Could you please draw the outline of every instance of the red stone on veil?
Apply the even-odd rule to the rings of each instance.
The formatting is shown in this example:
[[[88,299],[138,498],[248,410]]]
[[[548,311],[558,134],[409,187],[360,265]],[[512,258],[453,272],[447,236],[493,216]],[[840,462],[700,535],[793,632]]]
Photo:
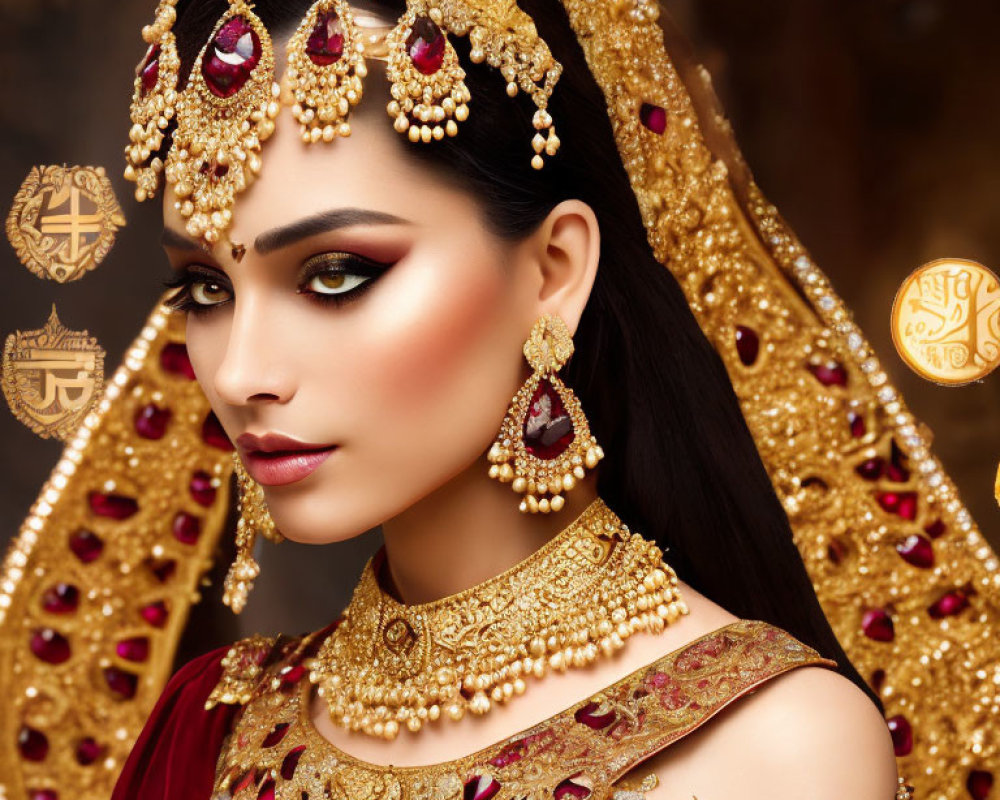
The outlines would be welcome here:
[[[103,673],[106,684],[113,693],[123,699],[132,699],[136,693],[138,682],[138,675],[112,666],[104,668]]]
[[[70,644],[66,637],[51,628],[43,628],[35,631],[31,636],[29,645],[32,653],[40,660],[50,664],[59,664],[69,660],[71,653]]]
[[[22,726],[18,736],[18,748],[22,757],[27,760],[37,762],[45,759],[49,750],[49,743],[47,738],[44,733],[28,726]]]
[[[442,67],[445,50],[445,38],[440,28],[428,17],[422,16],[416,18],[412,26],[411,32],[405,43],[408,54],[414,65],[422,74],[429,75],[438,71]]]
[[[526,450],[539,459],[548,460],[556,458],[564,452],[573,441],[574,433],[572,421],[566,413],[560,396],[548,379],[542,379],[532,396],[523,429],[523,434]]]
[[[148,624],[159,628],[165,625],[169,613],[163,601],[155,601],[143,606],[140,610],[140,615]]]
[[[192,380],[196,378],[185,344],[178,342],[170,342],[163,347],[160,353],[160,366],[165,372]]]
[[[134,662],[145,662],[149,656],[149,638],[142,636],[137,637],[133,637],[119,641],[116,645],[116,652],[118,656],[126,660]]]
[[[88,503],[92,512],[96,515],[120,521],[129,518],[138,511],[138,504],[135,499],[124,495],[91,491],[88,495]]]
[[[337,62],[343,55],[344,38],[342,25],[338,14],[330,9],[318,13],[317,21],[307,40],[305,50],[311,61],[320,66],[325,66]]]
[[[42,605],[45,611],[56,614],[62,614],[76,612],[79,601],[79,590],[75,585],[59,582],[50,587],[42,594]]]
[[[737,324],[735,333],[736,347],[739,358],[744,365],[749,366],[755,363],[758,356],[759,348],[759,338],[756,332],[750,327]]]
[[[192,545],[196,544],[199,538],[201,531],[200,518],[187,512],[178,512],[173,521],[172,529],[175,539],[184,544]]]
[[[640,108],[639,115],[641,123],[650,130],[657,134],[662,134],[666,131],[667,117],[665,109],[660,106],[648,103],[643,103]]]
[[[894,640],[894,627],[891,616],[883,609],[870,609],[863,614],[862,623],[862,630],[867,637],[876,641],[888,642]]]
[[[204,421],[202,427],[202,439],[208,444],[219,449],[229,452],[235,450],[216,415],[214,412],[209,412]]]
[[[235,16],[226,21],[206,48],[201,67],[202,74],[210,91],[220,98],[228,98],[235,94],[243,87],[263,53],[258,35],[246,19],[240,16]]]
[[[83,563],[90,563],[99,557],[103,551],[104,543],[102,539],[97,535],[90,531],[85,529],[79,529],[72,534],[69,539],[69,545],[71,550],[78,559]]]
[[[155,43],[148,48],[147,52],[137,68],[137,74],[140,78],[142,95],[148,94],[156,85],[159,75],[159,67],[160,45]]]
[[[921,534],[912,534],[896,544],[896,548],[901,557],[911,565],[922,568],[930,568],[934,563],[934,552],[932,542]]]
[[[806,366],[812,374],[825,386],[835,385],[846,386],[848,379],[847,372],[843,365],[838,362],[834,362],[831,364],[810,364]]]
[[[966,787],[969,794],[974,800],[987,800],[993,786],[994,780],[992,773],[984,770],[972,770],[969,774],[966,783]]]
[[[912,729],[909,723],[905,717],[901,715],[897,715],[887,720],[887,724],[890,731],[896,757],[908,755],[912,751],[913,743]]]
[[[96,740],[91,737],[86,737],[78,742],[75,754],[77,762],[84,766],[91,764],[98,760],[104,753],[104,748]]]
[[[162,408],[153,403],[149,403],[137,409],[134,419],[134,423],[137,434],[141,437],[152,440],[161,439],[164,435],[172,412],[166,408]]]
[[[29,791],[29,800],[58,800],[58,796],[57,792],[51,789],[34,789]]]
[[[216,495],[216,489],[213,484],[211,475],[204,471],[197,471],[192,476],[189,486],[189,491],[193,499],[200,505],[204,507],[209,507],[214,503]]]

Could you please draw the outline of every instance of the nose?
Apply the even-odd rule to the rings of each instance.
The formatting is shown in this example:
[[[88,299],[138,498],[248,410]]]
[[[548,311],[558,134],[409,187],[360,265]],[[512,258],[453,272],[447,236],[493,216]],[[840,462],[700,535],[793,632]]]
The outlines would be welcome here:
[[[256,402],[268,402],[287,403],[294,394],[290,353],[283,349],[279,326],[274,313],[268,313],[268,304],[262,295],[245,292],[233,300],[233,308],[227,341],[223,356],[214,377],[214,387],[221,400],[233,406],[244,406]]]

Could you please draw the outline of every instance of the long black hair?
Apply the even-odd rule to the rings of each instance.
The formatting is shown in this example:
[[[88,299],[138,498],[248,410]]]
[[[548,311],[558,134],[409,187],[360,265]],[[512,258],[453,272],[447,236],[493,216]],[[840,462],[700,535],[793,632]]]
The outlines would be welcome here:
[[[598,474],[598,492],[629,527],[657,541],[681,579],[740,618],[764,620],[780,627],[828,657],[882,709],[881,702],[848,660],[820,605],[792,535],[791,527],[758,453],[722,359],[701,330],[673,274],[654,257],[629,180],[617,150],[604,99],[559,0],[519,0],[564,69],[548,106],[562,140],[559,152],[540,171],[530,167],[533,105],[526,97],[508,98],[504,80],[490,66],[469,61],[467,38],[450,37],[462,61],[472,98],[469,115],[456,137],[408,147],[408,152],[473,198],[490,229],[503,239],[516,240],[531,234],[557,203],[573,197],[590,204],[599,222],[602,249],[595,283],[574,337],[575,353],[561,374],[580,399],[594,433],[607,453]],[[182,62],[182,82],[226,4],[221,0],[181,0],[176,31]],[[313,0],[258,0],[253,9],[275,38],[289,35]],[[403,12],[402,0],[366,0],[365,6],[394,19]]]

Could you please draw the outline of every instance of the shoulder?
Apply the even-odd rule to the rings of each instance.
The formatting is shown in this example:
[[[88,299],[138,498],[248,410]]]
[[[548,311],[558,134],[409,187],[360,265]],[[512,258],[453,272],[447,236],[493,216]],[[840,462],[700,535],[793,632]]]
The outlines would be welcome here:
[[[828,667],[802,666],[772,679],[719,714],[716,718],[639,768],[657,774],[660,786],[647,794],[648,800],[687,800],[691,797],[738,796],[751,800],[790,800],[804,796],[820,800],[839,800],[845,796],[863,800],[891,800],[897,787],[896,763],[890,735],[880,711],[854,683]],[[731,765],[730,769],[718,770],[719,763]]]

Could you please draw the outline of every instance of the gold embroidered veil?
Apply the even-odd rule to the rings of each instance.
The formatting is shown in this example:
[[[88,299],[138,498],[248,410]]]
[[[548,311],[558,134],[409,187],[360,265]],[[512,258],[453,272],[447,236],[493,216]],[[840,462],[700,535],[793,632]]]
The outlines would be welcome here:
[[[824,609],[852,662],[883,698],[903,774],[923,797],[983,797],[998,763],[1000,566],[930,448],[930,432],[911,415],[837,293],[753,182],[716,103],[705,70],[693,64],[674,30],[656,23],[651,0],[562,0],[605,98],[620,154],[627,169],[654,252],[677,278],[705,334],[720,353]],[[50,787],[66,797],[104,798],[171,670],[173,654],[227,515],[231,463],[228,443],[195,380],[183,344],[183,319],[157,306],[107,384],[106,394],[71,439],[19,531],[0,572],[0,797],[27,798],[32,787]]]

